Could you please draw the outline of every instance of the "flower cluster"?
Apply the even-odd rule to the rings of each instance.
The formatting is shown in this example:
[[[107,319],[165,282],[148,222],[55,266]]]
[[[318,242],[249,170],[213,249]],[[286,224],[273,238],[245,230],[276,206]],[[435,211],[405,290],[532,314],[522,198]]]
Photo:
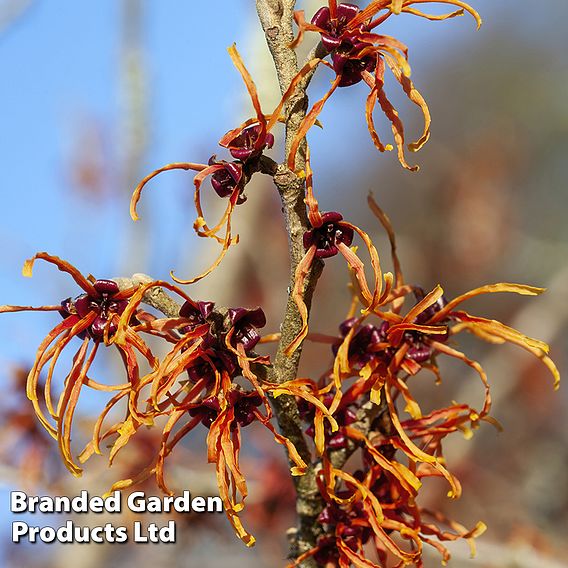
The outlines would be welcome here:
[[[229,151],[233,161],[219,160],[215,154],[210,157],[207,164],[187,162],[172,163],[155,170],[144,178],[134,190],[131,201],[130,212],[133,220],[138,220],[137,206],[144,188],[151,180],[163,172],[175,170],[198,171],[194,178],[194,202],[197,214],[194,224],[194,230],[198,236],[214,239],[222,245],[220,254],[207,270],[192,279],[182,280],[172,276],[175,281],[182,284],[191,284],[210,274],[220,263],[231,246],[238,243],[238,235],[233,237],[231,229],[231,219],[235,207],[246,202],[245,187],[252,175],[259,171],[263,171],[262,157],[265,150],[272,148],[275,140],[272,130],[281,118],[284,107],[296,90],[306,71],[299,73],[293,80],[277,106],[270,115],[265,115],[262,110],[256,86],[250,74],[246,68],[234,44],[228,50],[233,63],[241,75],[251,99],[256,116],[226,133],[219,141],[219,145]],[[201,186],[209,176],[213,189],[220,198],[228,198],[227,206],[219,222],[211,228],[206,222],[201,201]],[[218,235],[224,229],[224,236]]]
[[[460,432],[470,438],[482,420],[500,427],[490,416],[491,401],[488,379],[481,365],[453,346],[458,335],[465,330],[491,343],[509,342],[520,346],[541,360],[552,373],[557,388],[559,380],[558,371],[548,355],[548,346],[497,321],[469,314],[461,309],[461,304],[472,297],[487,293],[510,292],[526,295],[539,295],[543,289],[518,284],[502,283],[483,286],[448,301],[439,285],[427,294],[422,288],[405,284],[396,251],[394,233],[386,215],[370,196],[369,205],[388,231],[397,275],[384,274],[388,292],[373,307],[369,306],[368,296],[358,291],[354,299],[364,307],[359,316],[352,312],[339,326],[340,336],[335,339],[317,334],[310,335],[312,340],[332,344],[334,367],[312,389],[337,422],[338,429],[321,428],[318,440],[318,420],[304,400],[300,403],[301,414],[323,463],[319,481],[321,494],[326,504],[318,518],[323,530],[316,546],[297,559],[294,566],[311,556],[322,566],[386,566],[389,558],[396,558],[400,565],[412,564],[420,567],[422,544],[431,545],[441,553],[444,563],[450,557],[442,542],[459,538],[468,540],[473,551],[473,539],[486,529],[481,521],[471,531],[437,512],[425,509],[417,503],[420,488],[429,477],[444,477],[448,484],[450,497],[457,498],[461,493],[460,482],[447,468],[443,455],[442,441],[451,433]],[[411,378],[425,369],[441,381],[438,359],[444,356],[458,359],[476,371],[486,393],[481,410],[459,403],[424,414],[411,391]],[[361,468],[355,469],[340,458],[342,452]],[[368,555],[371,546],[380,564],[371,563]],[[394,533],[411,544],[405,549]],[[403,307],[410,297],[409,308]]]
[[[241,466],[242,430],[254,424],[268,430],[272,439],[286,449],[293,477],[309,473],[311,518],[318,517],[311,548],[294,560],[293,567],[309,558],[328,568],[422,565],[422,545],[436,547],[445,563],[450,556],[442,542],[462,538],[470,542],[486,528],[481,522],[470,530],[420,505],[420,488],[428,478],[444,478],[452,498],[459,497],[462,487],[445,462],[442,444],[447,435],[460,432],[469,438],[483,421],[499,426],[490,415],[491,401],[488,378],[482,366],[457,348],[460,333],[468,332],[489,343],[514,343],[538,358],[551,372],[557,387],[560,375],[548,353],[548,346],[500,322],[464,311],[461,304],[478,295],[507,292],[535,296],[544,289],[520,284],[500,283],[480,287],[450,299],[438,285],[430,291],[405,283],[389,219],[370,195],[369,206],[389,236],[394,271],[383,273],[378,253],[368,234],[336,211],[320,211],[305,137],[335,89],[365,82],[370,89],[365,110],[370,135],[380,152],[393,147],[381,143],[372,120],[377,102],[390,122],[401,165],[414,171],[405,160],[403,123],[384,91],[384,72],[388,66],[410,100],[421,108],[425,122],[423,134],[410,148],[417,151],[430,137],[430,117],[427,105],[410,80],[407,49],[398,39],[376,33],[376,28],[394,14],[406,13],[433,20],[444,20],[468,12],[481,24],[478,14],[461,0],[437,0],[459,9],[443,15],[428,15],[415,7],[435,0],[373,0],[364,8],[331,0],[308,21],[297,11],[298,44],[306,32],[318,33],[325,56],[310,61],[294,76],[276,108],[269,116],[263,113],[255,85],[234,45],[228,51],[250,95],[256,115],[225,134],[218,143],[232,156],[226,160],[211,156],[205,164],[185,162],[169,164],[144,177],[132,195],[131,216],[137,220],[137,205],[146,184],[160,173],[178,169],[195,171],[196,235],[216,240],[222,247],[218,258],[199,277],[175,282],[189,285],[211,273],[238,239],[231,230],[234,209],[246,201],[245,186],[254,173],[284,173],[306,188],[296,201],[283,194],[284,206],[297,212],[305,203],[300,230],[290,229],[292,255],[296,261],[287,314],[288,329],[261,338],[267,319],[262,308],[219,307],[212,301],[196,301],[176,285],[160,280],[122,282],[82,275],[72,264],[42,252],[25,262],[23,275],[30,276],[37,258],[54,265],[73,279],[81,292],[52,306],[0,306],[0,312],[37,311],[59,312],[58,321],[41,343],[26,381],[26,393],[41,424],[57,441],[65,466],[78,477],[82,464],[108,444],[110,465],[128,443],[143,438],[147,427],[159,432],[159,447],[148,456],[148,464],[113,484],[111,492],[154,479],[164,492],[172,493],[166,480],[166,462],[178,444],[194,431],[205,436],[208,462],[214,465],[219,493],[236,535],[249,547],[256,541],[239,518],[249,490]],[[335,337],[310,332],[305,294],[306,281],[313,268],[337,259],[346,260],[351,280],[352,304]],[[481,409],[458,403],[424,413],[412,390],[413,376],[430,372],[441,382],[439,359],[458,359],[478,374],[485,396]],[[286,119],[287,105],[298,89],[304,90],[314,70],[323,64],[336,74],[328,93],[313,105],[293,133],[285,163],[278,165],[263,154],[275,144],[273,128]],[[94,423],[90,439],[78,455],[71,447],[73,420],[81,394],[87,389],[106,392],[111,396]],[[290,358],[306,339],[330,345],[330,365],[317,380],[295,376],[299,357]],[[104,349],[117,350],[123,363],[123,380],[106,385],[91,378],[95,356]],[[229,202],[217,224],[207,224],[202,206],[201,185],[209,177],[214,193]],[[285,394],[286,418],[292,428],[278,433],[273,422],[272,400]],[[269,358],[256,352],[261,342],[281,341],[273,370]],[[72,351],[70,367],[60,374],[62,354]],[[302,146],[306,166],[296,172],[296,155]],[[366,268],[356,244],[360,245],[370,264]],[[168,298],[166,306],[155,301],[157,293]],[[155,356],[155,342],[166,355]],[[123,410],[117,422],[115,410]]]
[[[27,377],[26,390],[40,423],[58,442],[64,463],[75,476],[82,475],[81,465],[94,454],[101,454],[102,441],[110,440],[109,464],[144,426],[152,426],[164,418],[159,451],[148,466],[137,474],[115,483],[112,489],[125,489],[154,475],[159,486],[166,492],[171,493],[165,481],[164,463],[176,445],[200,423],[207,431],[208,461],[216,465],[220,496],[224,502],[225,510],[239,537],[250,546],[255,540],[242,526],[238,513],[242,510],[247,493],[247,485],[239,465],[242,429],[256,422],[267,428],[277,443],[285,446],[293,463],[292,474],[301,476],[307,466],[292,443],[276,431],[271,422],[272,412],[268,397],[284,394],[300,396],[316,405],[319,413],[330,415],[326,408],[299,384],[277,385],[266,380],[266,370],[270,359],[256,354],[254,350],[261,338],[259,330],[267,324],[263,310],[242,308],[216,309],[213,302],[193,300],[176,286],[163,281],[153,281],[121,290],[115,281],[87,278],[67,262],[42,252],[25,263],[24,274],[30,276],[35,259],[45,260],[72,276],[84,293],[55,305],[40,306],[0,306],[0,312],[35,311],[56,311],[63,319],[48,334],[39,347],[34,364]],[[71,432],[74,414],[84,387],[113,394],[93,425],[92,438],[76,458],[71,447]],[[101,347],[118,349],[124,364],[124,381],[120,384],[101,384],[90,377],[93,360]],[[157,317],[140,306],[154,288],[168,289],[183,300],[178,313],[168,317]],[[143,336],[159,338],[171,346],[169,353],[160,361],[153,353]],[[61,353],[76,346],[71,368],[61,380],[57,378]],[[120,403],[125,407],[126,417],[108,426],[104,425]],[[47,369],[46,381],[40,381],[40,374]],[[143,374],[141,358],[150,371]],[[59,391],[58,401],[54,402],[54,391]],[[255,374],[262,371],[262,380]]]
[[[145,319],[143,311],[129,312],[128,324],[118,333],[118,322],[124,315],[129,300],[135,292],[134,288],[121,291],[114,281],[87,278],[66,261],[43,252],[37,254],[24,264],[24,275],[31,276],[35,259],[40,259],[55,265],[60,270],[70,275],[84,293],[74,298],[67,298],[58,305],[35,308],[30,306],[0,306],[0,313],[32,310],[45,311],[58,311],[63,319],[51,330],[38,348],[34,364],[28,376],[26,390],[38,418],[47,431],[57,440],[66,466],[76,476],[83,472],[72,456],[70,444],[73,416],[83,387],[106,392],[119,391],[121,396],[126,396],[139,377],[138,353],[150,366],[156,365],[156,359],[142,339],[132,328],[139,323],[138,318]],[[101,345],[115,347],[119,351],[124,363],[126,381],[119,385],[106,385],[98,382],[89,377],[90,368]],[[63,387],[55,405],[52,390],[53,377],[63,350],[72,348],[75,337],[81,341],[80,346],[75,353],[72,366],[61,383]],[[47,368],[45,383],[40,383],[40,375]]]
[[[392,150],[392,145],[382,143],[375,128],[373,112],[377,104],[390,122],[401,165],[415,172],[419,167],[408,165],[404,154],[405,142],[404,126],[396,109],[389,99],[384,89],[385,71],[388,67],[410,101],[419,107],[424,117],[424,129],[419,139],[409,145],[410,150],[417,151],[429,140],[431,119],[427,104],[410,79],[411,70],[408,61],[408,48],[396,38],[374,31],[393,14],[407,13],[433,20],[443,20],[462,15],[466,10],[474,17],[478,27],[482,24],[479,14],[467,4],[459,0],[447,0],[442,3],[456,6],[458,10],[442,15],[425,14],[415,7],[416,4],[437,3],[436,0],[375,0],[363,9],[353,4],[345,3],[338,4],[335,0],[329,0],[328,5],[320,8],[313,16],[310,23],[306,22],[304,11],[295,12],[295,17],[299,30],[299,34],[293,45],[297,45],[302,41],[305,31],[320,33],[322,47],[331,60],[331,64],[325,59],[314,59],[309,66],[323,64],[331,68],[336,75],[331,87],[321,100],[315,103],[305,119],[294,140],[287,162],[292,170],[295,166],[296,154],[305,135],[315,123],[325,104],[338,87],[348,87],[363,81],[367,84],[370,90],[366,103],[366,120],[373,143],[379,151]]]

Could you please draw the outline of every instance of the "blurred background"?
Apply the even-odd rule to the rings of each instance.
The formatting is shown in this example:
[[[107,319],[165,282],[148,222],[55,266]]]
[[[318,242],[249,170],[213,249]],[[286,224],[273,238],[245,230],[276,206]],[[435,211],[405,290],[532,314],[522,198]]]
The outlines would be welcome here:
[[[72,281],[53,269],[38,264],[31,280],[20,277],[23,260],[42,250],[69,260],[81,270],[101,278],[143,272],[166,279],[170,269],[186,278],[207,267],[216,248],[193,236],[192,176],[181,171],[162,175],[147,188],[140,207],[141,221],[133,224],[127,212],[131,191],[141,177],[163,164],[176,161],[204,162],[215,152],[225,158],[216,141],[253,112],[240,79],[225,50],[234,40],[258,85],[265,112],[276,106],[275,76],[251,0],[196,3],[114,0],[82,1],[0,0],[0,303],[47,305],[77,293]],[[396,227],[406,279],[429,289],[440,282],[449,297],[492,281],[522,282],[550,288],[542,298],[494,296],[470,302],[471,312],[499,319],[551,344],[553,357],[562,372],[567,365],[568,283],[567,165],[568,143],[568,4],[563,0],[536,3],[525,0],[471,0],[485,20],[479,33],[469,17],[433,23],[407,16],[391,18],[383,30],[408,44],[414,82],[428,102],[433,116],[432,138],[420,152],[408,157],[422,169],[413,175],[399,167],[395,154],[378,155],[368,137],[364,117],[365,85],[338,91],[320,118],[325,128],[310,134],[316,193],[324,210],[335,210],[371,233],[388,268],[388,242],[365,205],[370,190]],[[446,450],[449,466],[464,483],[463,499],[448,503],[443,485],[433,487],[424,499],[467,526],[483,519],[490,529],[479,539],[477,560],[471,561],[464,543],[452,547],[454,566],[505,567],[568,566],[568,398],[565,387],[554,393],[546,369],[516,348],[482,344],[464,337],[464,350],[483,364],[493,384],[493,415],[505,426],[503,434],[483,425],[472,440],[450,439]],[[18,546],[10,544],[9,490],[25,489],[32,493],[76,494],[82,489],[101,494],[121,473],[106,470],[105,460],[93,461],[86,476],[77,482],[60,466],[54,445],[36,427],[21,386],[38,344],[53,325],[53,314],[4,315],[0,320],[0,379],[2,383],[0,453],[0,566],[60,567],[80,559],[82,566],[225,566],[280,567],[286,554],[285,530],[293,523],[293,494],[282,454],[261,431],[246,431],[250,447],[243,468],[251,477],[250,506],[245,518],[259,543],[248,551],[234,538],[224,516],[204,515],[179,519],[176,545],[133,546]],[[262,305],[269,316],[268,332],[276,331],[284,308],[287,282],[286,240],[277,197],[268,180],[257,176],[247,188],[248,201],[235,214],[235,230],[242,238],[215,274],[189,291],[192,296],[226,305]],[[347,274],[343,263],[329,261],[316,293],[312,329],[334,334],[348,307]],[[202,440],[179,450],[170,471],[174,486],[198,494],[215,493],[214,471],[204,463]],[[449,364],[441,388],[425,381],[415,387],[427,406],[457,400],[479,405],[482,393],[472,373]],[[387,81],[388,93],[405,122],[409,139],[421,131],[420,117],[394,81]],[[329,353],[324,348],[307,348],[301,374],[316,376]],[[131,448],[119,470],[123,475],[147,456],[152,433]],[[322,69],[311,87],[312,100],[324,93],[332,76]],[[390,126],[378,111],[375,118],[383,140],[390,139]],[[111,376],[117,362],[101,360],[95,372]],[[214,215],[224,203],[211,192],[205,202]],[[80,412],[86,425],[100,400],[92,400]],[[310,18],[321,2],[297,2]],[[103,524],[97,515],[75,519],[78,524]],[[48,524],[49,518],[35,516],[29,523]],[[424,565],[440,565],[433,554]],[[272,158],[283,159],[277,143]]]

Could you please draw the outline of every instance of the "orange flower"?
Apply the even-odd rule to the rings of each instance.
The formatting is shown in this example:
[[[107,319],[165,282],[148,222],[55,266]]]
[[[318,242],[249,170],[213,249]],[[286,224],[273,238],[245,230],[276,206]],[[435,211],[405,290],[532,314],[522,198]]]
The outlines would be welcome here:
[[[194,302],[174,285],[158,281],[140,287],[133,295],[121,318],[116,334],[120,336],[144,296],[152,287],[161,286],[177,293],[186,299],[177,317],[149,320],[133,327],[134,331],[158,334],[173,344],[171,350],[152,371],[140,379],[130,394],[127,418],[101,432],[109,409],[126,395],[120,392],[109,403],[97,422],[93,438],[80,460],[85,461],[99,448],[102,440],[115,437],[109,456],[111,464],[119,451],[133,438],[143,424],[151,426],[161,417],[168,419],[162,429],[160,447],[150,464],[136,475],[116,482],[109,491],[128,488],[155,476],[158,486],[168,494],[172,493],[165,480],[165,463],[179,442],[201,424],[207,428],[207,460],[215,465],[219,492],[226,513],[238,537],[251,547],[255,539],[243,526],[239,516],[248,492],[246,480],[240,466],[241,430],[256,421],[268,429],[276,443],[285,446],[293,464],[291,475],[302,475],[308,467],[295,447],[286,437],[278,433],[271,422],[272,413],[267,395],[298,394],[302,386],[295,384],[275,385],[257,378],[255,370],[270,363],[269,358],[256,355],[253,350],[260,339],[258,329],[267,323],[262,309],[231,308],[217,312],[212,302]],[[326,408],[306,391],[303,397],[312,401],[333,421]],[[253,390],[246,390],[234,381],[241,377],[250,382]],[[188,380],[180,380],[186,373]]]
[[[119,318],[126,310],[129,298],[135,293],[135,289],[120,291],[118,286],[113,280],[97,280],[92,277],[86,278],[73,266],[57,257],[41,252],[26,262],[22,273],[26,276],[31,276],[35,260],[40,259],[55,265],[60,270],[69,274],[85,293],[73,299],[68,298],[59,305],[35,307],[27,306],[0,306],[0,312],[35,311],[58,311],[64,320],[51,330],[39,346],[33,366],[27,377],[27,394],[42,425],[57,440],[65,465],[77,477],[83,472],[73,459],[70,446],[72,421],[82,388],[86,386],[95,390],[118,393],[115,398],[125,396],[136,386],[139,376],[139,369],[136,352],[143,356],[151,367],[157,363],[149,348],[130,326],[138,322],[137,318],[141,313],[132,313],[126,325],[117,336]],[[87,375],[101,344],[107,346],[114,345],[119,351],[124,362],[126,382],[118,385],[106,385],[96,382]],[[62,383],[62,389],[56,405],[53,400],[52,385],[55,369],[61,354],[76,337],[81,343],[74,356],[72,366]],[[46,367],[48,370],[44,386],[39,383],[40,375]]]
[[[228,50],[233,63],[241,75],[251,99],[256,115],[242,124],[226,133],[218,143],[229,151],[234,159],[231,163],[218,159],[214,154],[207,165],[189,162],[172,163],[155,170],[144,178],[134,190],[131,201],[130,212],[133,220],[138,220],[137,206],[144,188],[152,179],[163,172],[180,169],[198,172],[194,179],[194,200],[197,216],[194,225],[195,232],[199,237],[213,238],[222,245],[221,252],[214,262],[201,274],[188,280],[182,280],[170,274],[175,281],[182,284],[191,284],[207,276],[220,264],[230,247],[238,243],[239,236],[232,236],[231,221],[235,207],[247,200],[244,194],[245,186],[252,175],[262,169],[260,159],[264,150],[273,146],[274,137],[271,131],[280,119],[284,106],[312,65],[308,66],[292,80],[291,84],[274,111],[269,116],[263,113],[255,84],[244,64],[234,44]],[[228,204],[220,220],[211,228],[206,222],[201,202],[201,185],[210,176],[213,188],[220,197],[228,197]],[[224,236],[218,235],[224,228]]]
[[[325,507],[319,517],[323,532],[316,545],[295,561],[294,567],[310,556],[325,566],[386,566],[394,558],[400,564],[422,566],[421,546],[427,544],[437,549],[446,563],[449,553],[443,542],[465,538],[474,552],[473,539],[485,531],[485,525],[480,522],[471,530],[419,505],[420,489],[427,478],[443,477],[449,485],[448,497],[457,498],[462,493],[459,481],[449,470],[444,457],[443,442],[448,435],[459,432],[469,439],[482,420],[501,428],[489,415],[491,404],[489,381],[481,365],[449,343],[464,330],[492,343],[513,342],[536,356],[548,367],[558,387],[559,373],[548,354],[548,346],[497,321],[472,315],[460,309],[461,303],[480,294],[510,292],[525,295],[539,295],[544,289],[519,284],[501,283],[480,287],[448,301],[439,285],[427,294],[419,287],[405,284],[397,253],[395,235],[387,217],[370,195],[369,205],[389,235],[395,273],[384,276],[388,284],[377,303],[369,301],[371,294],[359,285],[354,286],[354,303],[347,318],[340,326],[341,337],[333,341],[334,365],[318,382],[297,379],[293,384],[302,386],[324,406],[325,412],[317,410],[312,400],[300,400],[301,417],[314,441],[323,464],[319,486]],[[433,373],[437,382],[442,381],[437,360],[444,356],[456,358],[476,371],[486,393],[481,410],[459,403],[424,414],[412,391],[412,377],[424,369]],[[360,464],[353,474],[333,465],[337,449],[355,455],[349,463]],[[313,219],[319,212],[308,180],[307,204]],[[310,333],[311,340],[332,343],[328,336]],[[330,414],[337,428],[324,427],[323,418]],[[371,547],[379,559],[379,565],[370,561],[368,554]],[[383,275],[373,266],[375,280]],[[359,303],[363,308],[359,315],[355,312]],[[410,541],[410,547],[401,546],[404,541]]]
[[[458,0],[375,0],[363,9],[351,4],[339,4],[334,0],[330,0],[327,6],[320,8],[308,24],[302,11],[295,12],[295,18],[299,28],[299,34],[294,46],[302,40],[305,30],[320,33],[323,47],[331,57],[331,64],[322,59],[314,59],[309,65],[325,64],[337,74],[330,88],[323,98],[315,103],[304,119],[292,144],[287,165],[294,170],[296,154],[303,139],[315,123],[325,104],[337,88],[350,86],[364,80],[370,89],[366,104],[366,117],[368,129],[374,144],[379,151],[392,150],[392,145],[382,143],[375,128],[373,114],[377,102],[390,123],[398,153],[398,158],[402,166],[414,172],[419,166],[409,166],[404,155],[405,140],[404,126],[397,111],[385,93],[384,82],[385,68],[389,68],[410,101],[419,107],[424,117],[424,126],[422,135],[408,146],[410,150],[417,151],[429,140],[431,119],[427,104],[410,79],[411,70],[408,61],[408,49],[402,42],[390,36],[374,33],[375,29],[393,14],[407,13],[433,20],[443,20],[462,15],[466,10],[474,17],[479,28],[481,21],[480,15],[467,4]],[[441,3],[459,7],[457,11],[437,16],[426,14],[415,8],[414,4]]]
[[[289,356],[297,349],[308,334],[308,311],[303,298],[303,291],[305,279],[310,271],[315,259],[328,259],[340,253],[347,262],[355,277],[358,288],[367,305],[368,311],[381,304],[385,296],[382,292],[382,277],[379,256],[368,234],[358,227],[344,220],[342,215],[337,212],[320,212],[318,203],[313,192],[313,177],[308,150],[306,157],[306,195],[305,202],[308,207],[308,218],[312,228],[305,232],[303,236],[303,242],[306,253],[297,265],[296,270],[292,295],[302,318],[302,328],[292,342],[287,346],[285,353]],[[367,249],[375,277],[374,290],[370,291],[364,271],[364,265],[356,253],[354,248],[350,248],[355,232],[361,238]]]

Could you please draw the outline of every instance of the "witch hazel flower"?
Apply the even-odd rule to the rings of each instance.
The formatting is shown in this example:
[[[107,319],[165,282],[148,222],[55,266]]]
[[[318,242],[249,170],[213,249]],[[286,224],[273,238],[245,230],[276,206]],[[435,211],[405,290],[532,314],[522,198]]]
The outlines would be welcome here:
[[[27,377],[26,391],[37,417],[46,430],[58,441],[64,464],[76,476],[81,476],[82,470],[71,453],[71,432],[74,414],[81,392],[85,387],[104,392],[119,391],[117,397],[124,397],[130,394],[139,377],[138,355],[142,356],[152,368],[157,361],[136,330],[139,323],[138,316],[144,317],[142,310],[128,309],[137,289],[120,290],[113,280],[88,278],[68,262],[41,251],[25,262],[23,272],[24,276],[31,276],[35,261],[39,259],[54,265],[61,271],[68,274],[82,290],[82,294],[73,299],[69,298],[54,306],[0,306],[0,313],[26,311],[57,311],[63,319],[47,335],[38,348],[34,364]],[[124,364],[126,382],[118,386],[99,383],[89,376],[92,365],[100,346],[113,347],[119,350]],[[52,391],[55,376],[59,369],[60,355],[73,346],[75,337],[80,340],[80,345],[76,348],[70,368],[61,382],[62,387],[57,402]],[[39,381],[43,369],[48,369],[44,384]]]
[[[296,154],[305,136],[315,123],[325,104],[338,87],[349,87],[364,80],[371,90],[366,101],[365,114],[369,133],[376,148],[381,152],[394,149],[391,144],[383,144],[379,137],[374,124],[373,113],[377,103],[390,123],[400,163],[406,169],[416,171],[419,167],[408,165],[405,155],[405,137],[404,126],[398,112],[389,99],[384,89],[386,68],[388,67],[410,101],[419,107],[424,117],[424,128],[421,137],[408,145],[411,151],[417,151],[429,140],[431,118],[427,104],[410,79],[411,70],[408,61],[408,48],[396,38],[373,31],[393,14],[407,13],[433,20],[443,20],[463,15],[466,11],[473,16],[479,28],[481,21],[479,14],[467,4],[459,0],[449,0],[445,3],[459,8],[451,13],[434,16],[420,12],[413,4],[437,3],[433,0],[399,0],[394,2],[375,0],[363,9],[355,5],[329,0],[328,5],[320,8],[313,17],[310,23],[306,22],[304,11],[296,11],[295,17],[299,30],[298,37],[292,45],[297,46],[307,31],[319,33],[324,47],[330,56],[332,64],[323,59],[314,59],[309,65],[326,65],[335,72],[335,78],[329,90],[308,112],[292,144],[288,159],[288,166],[294,170]]]
[[[242,183],[244,179],[243,167],[242,163],[237,161],[229,162],[222,160],[218,160],[215,154],[209,159],[208,166],[223,166],[211,174],[211,185],[218,196],[223,198],[228,197],[234,192],[237,187],[245,188]],[[246,200],[246,196],[240,194],[237,204],[242,204]]]
[[[233,157],[244,162],[253,158],[260,156],[265,149],[270,149],[274,144],[274,136],[271,132],[266,132],[266,127],[260,124],[256,124],[245,127],[237,134],[224,138],[221,145],[227,148]]]
[[[291,470],[293,475],[301,475],[306,471],[307,466],[290,440],[278,433],[270,421],[271,416],[263,413],[261,407],[266,404],[266,396],[263,390],[247,390],[232,382],[232,377],[225,371],[220,371],[221,385],[212,395],[204,377],[188,387],[182,400],[167,394],[161,397],[168,400],[168,406],[161,408],[160,414],[169,417],[162,431],[161,449],[155,460],[143,471],[129,479],[124,479],[114,484],[110,492],[118,488],[122,489],[143,481],[154,475],[159,486],[165,493],[172,494],[165,481],[164,463],[177,444],[200,424],[207,428],[207,460],[215,465],[220,496],[223,501],[225,512],[237,535],[248,546],[254,546],[255,538],[244,528],[239,515],[243,508],[245,499],[248,493],[246,480],[241,470],[239,458],[242,441],[240,430],[256,422],[265,427],[272,435],[277,443],[285,446],[293,464]]]
[[[350,364],[353,369],[360,370],[374,358],[381,357],[388,359],[391,355],[385,349],[388,326],[388,322],[384,322],[379,326],[371,324],[358,325],[358,318],[353,317],[346,320],[340,324],[339,329],[342,338],[332,345],[332,349],[334,356],[336,356],[343,341],[354,327],[356,327],[356,331],[349,343],[348,353],[348,357]]]
[[[219,142],[220,146],[227,149],[234,159],[232,162],[217,159],[216,155],[211,156],[207,164],[188,162],[175,162],[159,168],[143,178],[133,192],[130,205],[130,213],[133,220],[139,220],[137,209],[143,190],[153,178],[165,172],[175,170],[194,171],[194,201],[197,217],[194,223],[194,230],[198,236],[215,239],[222,247],[218,256],[208,268],[197,276],[187,280],[180,279],[172,273],[172,277],[178,284],[192,284],[210,274],[222,261],[230,247],[238,243],[238,235],[232,236],[231,225],[232,217],[235,207],[246,202],[245,185],[253,174],[261,170],[260,159],[264,151],[272,147],[275,140],[272,130],[281,119],[281,115],[286,103],[294,93],[307,71],[305,70],[293,78],[288,89],[271,115],[265,115],[262,110],[256,86],[234,44],[228,50],[233,63],[241,75],[251,99],[256,115],[242,124],[226,133]],[[218,196],[228,200],[227,206],[219,221],[214,224],[207,223],[201,200],[201,187],[206,178],[211,178],[211,186]]]
[[[190,381],[196,383],[202,379],[207,379],[208,384],[213,384],[220,373],[226,372],[232,378],[243,372],[239,364],[239,356],[238,347],[241,346],[243,356],[250,354],[261,338],[258,330],[266,325],[266,317],[261,307],[250,309],[241,307],[228,309],[222,313],[216,311],[214,302],[210,302],[187,300],[182,306],[179,313],[181,320],[188,320],[180,323],[177,331],[183,336],[192,333],[201,326],[207,326],[207,333],[196,336],[184,347],[183,352],[191,348],[195,341],[200,340],[200,353],[188,363],[186,369]],[[229,345],[226,344],[230,335]]]
[[[61,303],[60,314],[64,319],[75,314],[82,319],[92,312],[97,315],[89,327],[77,336],[82,339],[88,334],[94,341],[103,341],[105,333],[109,339],[115,334],[118,326],[117,321],[113,316],[122,314],[128,304],[128,300],[122,299],[118,285],[113,280],[94,280],[93,285],[93,292],[80,295],[74,299],[68,298]]]
[[[290,356],[300,345],[308,333],[308,311],[303,298],[303,288],[305,280],[315,262],[329,259],[339,254],[346,260],[358,287],[358,291],[367,305],[366,311],[370,311],[382,302],[387,292],[382,293],[382,276],[379,257],[375,247],[367,233],[358,227],[344,220],[342,214],[338,212],[321,212],[313,191],[313,173],[311,169],[309,150],[306,156],[306,169],[305,173],[306,193],[305,202],[308,209],[308,217],[311,227],[303,234],[303,244],[306,251],[296,268],[295,277],[295,285],[291,293],[302,318],[302,328],[294,339],[285,350],[286,355]],[[373,290],[370,290],[365,273],[364,264],[351,246],[356,233],[363,242],[369,255],[375,279]]]
[[[384,321],[377,325],[370,323],[361,324],[359,318],[353,317],[341,323],[339,327],[341,338],[332,347],[333,352],[336,357],[341,345],[350,332],[354,329],[354,333],[349,341],[347,357],[351,369],[359,371],[374,360],[379,361],[386,365],[390,363],[397,350],[395,346],[391,345],[389,338],[391,323]],[[434,349],[430,345],[429,340],[432,336],[416,329],[409,329],[403,333],[402,342],[408,346],[404,356],[419,363],[429,361],[434,353]],[[447,301],[443,295],[438,300],[415,317],[412,323],[420,326],[426,322],[446,305]],[[446,342],[449,336],[447,326],[447,320],[438,323],[439,327],[435,330],[429,329],[429,333],[436,333],[435,337],[437,341]],[[427,296],[421,287],[413,287],[417,303]]]
[[[333,7],[323,6],[316,12],[311,21],[312,25],[321,30],[321,40],[325,48],[330,52],[340,47],[343,35],[350,21],[354,19],[360,12],[360,8],[353,4],[341,3],[335,7],[334,15],[332,12]]]
[[[240,343],[247,352],[251,350],[257,345],[260,340],[260,335],[257,330],[266,326],[266,317],[262,308],[251,309],[241,308],[230,308],[228,311],[228,316],[234,330],[231,341],[234,345]]]
[[[245,391],[238,388],[234,388],[227,393],[226,398],[228,404],[234,408],[234,421],[231,426],[234,430],[237,426],[245,427],[258,419],[258,411],[256,415],[254,410],[262,405],[263,401],[256,391]],[[189,415],[193,417],[200,416],[202,424],[209,428],[217,418],[221,410],[221,406],[218,397],[213,396],[204,400],[199,406],[189,409]]]
[[[341,246],[349,247],[352,243],[354,234],[354,229],[345,224],[342,224],[343,216],[337,212],[326,212],[321,215],[321,225],[313,228],[304,233],[303,240],[304,248],[307,250],[314,246],[315,248],[315,258],[323,259],[332,257],[339,253]]]

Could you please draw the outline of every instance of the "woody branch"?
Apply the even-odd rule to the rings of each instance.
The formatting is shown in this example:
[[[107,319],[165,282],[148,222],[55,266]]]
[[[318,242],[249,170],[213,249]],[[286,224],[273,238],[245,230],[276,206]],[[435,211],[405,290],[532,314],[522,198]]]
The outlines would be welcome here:
[[[279,165],[273,178],[280,195],[289,239],[290,279],[288,299],[277,352],[272,370],[274,381],[281,383],[296,378],[302,348],[295,351],[290,357],[283,352],[302,329],[302,321],[292,294],[297,266],[304,254],[303,235],[310,228],[304,201],[305,191],[304,179],[291,170],[284,163]],[[294,478],[297,495],[298,528],[291,535],[291,555],[295,557],[314,546],[318,535],[315,521],[323,506],[316,482],[317,471],[303,433],[297,405],[292,396],[282,396],[272,401],[281,432],[292,441],[308,466],[306,475]],[[275,64],[281,93],[285,92],[298,71],[298,63],[295,51],[288,46],[293,40],[292,20],[295,0],[257,0],[257,11]],[[285,112],[286,137],[285,144],[287,155],[307,109],[308,101],[306,92],[311,76],[307,76],[287,105]],[[306,279],[303,294],[305,303],[309,311],[317,280],[323,268],[322,262],[314,264]],[[300,150],[296,164],[298,172],[305,168],[305,145]]]

